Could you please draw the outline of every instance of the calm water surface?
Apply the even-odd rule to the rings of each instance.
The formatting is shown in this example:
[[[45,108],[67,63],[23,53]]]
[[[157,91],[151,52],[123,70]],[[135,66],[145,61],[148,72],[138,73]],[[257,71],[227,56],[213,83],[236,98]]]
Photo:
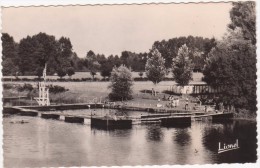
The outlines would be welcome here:
[[[108,166],[115,165],[139,165],[192,164],[223,163],[235,163],[256,162],[256,123],[247,121],[234,121],[227,123],[217,123],[197,121],[192,122],[191,126],[186,128],[168,128],[162,127],[158,124],[140,125],[134,125],[131,129],[121,130],[117,129],[113,130],[101,130],[92,128],[88,125],[64,123],[64,121],[46,120],[39,117],[32,117],[12,116],[3,118],[4,139],[3,137],[4,163],[4,167],[14,167],[71,166],[100,166],[104,165]],[[224,143],[233,143],[238,139],[240,148],[235,150],[217,154],[219,142]],[[23,120],[30,122],[25,124],[10,123]]]

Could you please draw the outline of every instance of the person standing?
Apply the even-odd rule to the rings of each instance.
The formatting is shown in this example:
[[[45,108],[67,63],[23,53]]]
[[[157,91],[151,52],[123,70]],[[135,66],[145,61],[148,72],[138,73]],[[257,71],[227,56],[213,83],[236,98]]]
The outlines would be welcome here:
[[[188,110],[189,100],[190,99],[186,98],[185,105],[185,110]]]
[[[179,98],[176,98],[176,107],[180,106],[179,105]]]

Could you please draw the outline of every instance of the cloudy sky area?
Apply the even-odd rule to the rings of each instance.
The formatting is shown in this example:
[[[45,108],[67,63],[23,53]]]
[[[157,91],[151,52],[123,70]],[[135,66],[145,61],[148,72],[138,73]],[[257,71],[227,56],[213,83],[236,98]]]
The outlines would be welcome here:
[[[4,8],[2,11],[2,31],[10,34],[17,42],[28,35],[33,35],[42,32],[52,35],[59,39],[62,36],[69,37],[72,43],[74,51],[78,54],[79,57],[84,57],[89,50],[93,50],[96,53],[104,54],[107,56],[111,54],[116,54],[121,55],[121,52],[125,50],[136,52],[148,52],[154,41],[189,35],[220,39],[227,30],[227,25],[230,21],[229,12],[232,6],[231,3],[211,3],[192,4],[163,4],[157,5],[153,4],[147,5],[115,5],[93,6],[37,7]]]

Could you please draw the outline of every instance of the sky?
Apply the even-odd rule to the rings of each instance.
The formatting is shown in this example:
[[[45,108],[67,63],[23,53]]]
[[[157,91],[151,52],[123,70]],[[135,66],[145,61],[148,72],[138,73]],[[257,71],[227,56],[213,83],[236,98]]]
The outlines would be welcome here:
[[[6,7],[2,9],[2,32],[11,34],[16,42],[29,35],[34,35],[40,32],[44,32],[50,35],[54,35],[57,39],[62,36],[69,37],[73,46],[73,50],[77,53],[79,57],[85,57],[87,52],[91,50],[97,53],[108,56],[112,54],[120,56],[122,51],[143,52],[148,52],[154,42],[182,36],[200,36],[210,38],[214,37],[220,39],[227,31],[227,25],[230,21],[229,12],[232,7],[232,3],[191,3],[187,4],[169,4],[123,5],[66,6],[30,7]]]

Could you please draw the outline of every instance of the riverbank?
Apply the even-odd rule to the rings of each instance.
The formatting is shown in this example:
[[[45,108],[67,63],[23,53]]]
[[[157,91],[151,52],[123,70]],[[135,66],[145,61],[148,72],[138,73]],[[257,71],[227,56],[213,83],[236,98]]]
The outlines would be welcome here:
[[[66,91],[59,93],[50,93],[50,98],[51,104],[55,105],[66,104],[89,103],[93,103],[109,101],[107,97],[110,91],[107,87],[109,84],[109,82],[69,82],[71,83],[63,82],[57,82],[55,85],[62,87],[64,87]],[[131,100],[121,102],[116,102],[117,105],[126,104],[129,106],[138,108],[141,107],[151,108],[158,109],[166,109],[165,111],[174,109],[177,110],[185,110],[185,101],[187,96],[183,96],[183,97],[175,95],[173,96],[179,99],[180,103],[178,107],[172,108],[168,107],[169,103],[166,99],[171,95],[165,92],[172,84],[171,82],[164,81],[160,83],[156,88],[158,92],[157,96],[152,96],[149,91],[155,86],[150,82],[134,82],[133,95],[133,99]],[[22,99],[12,100],[13,105],[37,105],[37,102],[32,98],[38,97],[38,93],[37,89],[31,91],[29,90],[18,91],[17,89],[12,89],[4,88],[3,93],[3,97],[11,97],[26,96],[26,99]],[[235,113],[234,118],[238,120],[245,120],[256,121],[256,114],[250,112],[246,110],[239,110]],[[189,109],[193,110],[196,103],[194,103],[197,98],[188,95],[189,103]],[[24,85],[24,83],[14,82],[8,83],[11,85]],[[32,85],[35,89],[38,83],[32,83]],[[156,107],[158,103],[163,107]],[[204,110],[202,105],[200,111]],[[55,83],[49,83],[53,84]]]
[[[249,110],[243,109],[238,109],[237,112],[234,113],[234,119],[237,120],[243,120],[252,121],[256,122],[257,121],[257,117],[256,113],[248,111]]]

